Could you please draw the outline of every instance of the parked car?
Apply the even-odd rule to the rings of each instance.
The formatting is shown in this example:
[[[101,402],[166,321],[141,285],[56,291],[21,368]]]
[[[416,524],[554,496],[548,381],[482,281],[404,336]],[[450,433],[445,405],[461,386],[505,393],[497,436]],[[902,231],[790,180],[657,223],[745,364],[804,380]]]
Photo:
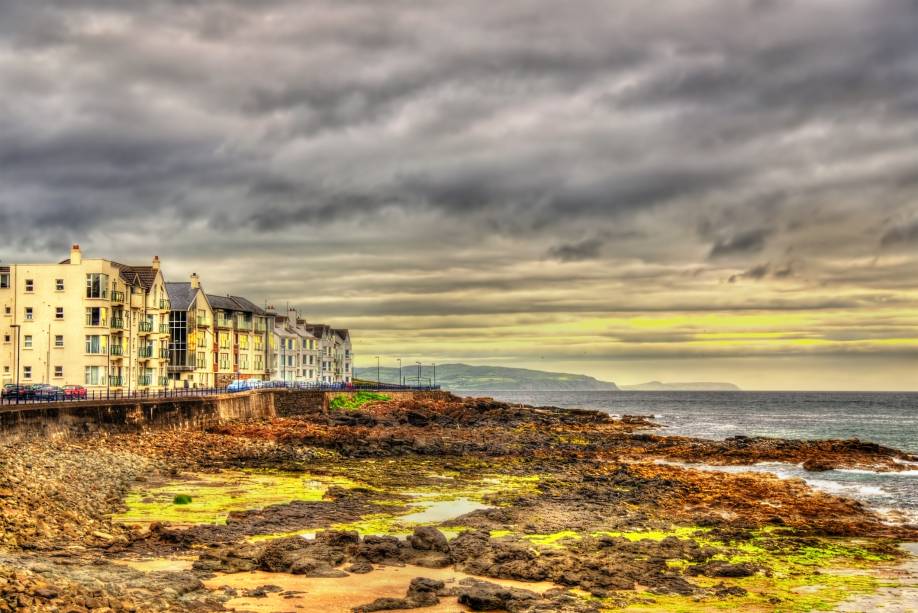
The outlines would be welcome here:
[[[227,392],[240,392],[255,389],[256,385],[254,380],[242,379],[238,379],[231,382],[227,387]]]
[[[64,399],[64,393],[63,388],[57,386],[46,384],[32,385],[34,397],[37,400],[47,401],[60,400]]]
[[[85,387],[78,385],[65,385],[63,389],[64,397],[66,399],[87,399],[87,391]]]
[[[11,400],[29,400],[34,398],[34,392],[31,386],[26,385],[8,384],[4,386],[2,394],[4,399]]]

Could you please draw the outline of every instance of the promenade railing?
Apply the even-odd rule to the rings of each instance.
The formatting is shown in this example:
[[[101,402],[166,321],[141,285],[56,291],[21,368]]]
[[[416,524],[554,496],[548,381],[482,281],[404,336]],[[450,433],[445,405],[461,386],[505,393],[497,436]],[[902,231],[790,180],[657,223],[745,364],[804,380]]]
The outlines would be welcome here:
[[[66,391],[60,392],[45,390],[24,391],[0,398],[0,406],[56,403],[65,402],[86,402],[131,399],[175,399],[214,396],[260,390],[282,389],[325,392],[348,392],[367,391],[371,392],[402,391],[438,391],[442,388],[438,385],[403,385],[382,383],[378,384],[362,382],[358,384],[334,383],[313,383],[303,382],[238,380],[227,386],[217,387],[153,387],[133,390],[117,389],[86,389],[85,394],[81,391]]]

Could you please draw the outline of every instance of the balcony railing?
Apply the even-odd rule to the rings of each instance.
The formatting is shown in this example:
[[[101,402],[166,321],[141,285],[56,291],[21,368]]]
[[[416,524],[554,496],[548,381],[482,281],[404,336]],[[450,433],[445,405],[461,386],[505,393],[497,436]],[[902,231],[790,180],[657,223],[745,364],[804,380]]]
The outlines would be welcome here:
[[[170,353],[169,349],[165,348],[161,348],[159,354],[161,359],[162,358],[168,358],[170,357]]]
[[[170,304],[168,300],[162,299],[160,299],[159,305],[159,309],[162,310],[167,310],[170,308]]]
[[[110,355],[115,356],[123,356],[123,346],[121,345],[111,345],[109,349],[110,349]]]
[[[153,328],[153,322],[138,322],[138,329],[140,333],[148,333],[152,332]]]
[[[169,381],[168,377],[159,377],[158,381],[160,386],[167,386]]]
[[[238,330],[248,331],[252,330],[252,321],[238,320],[236,326]]]
[[[162,334],[167,334],[170,332],[169,329],[169,324],[164,323],[159,325],[159,333]]]
[[[122,303],[125,301],[125,293],[121,291],[117,291],[113,290],[111,293],[111,298],[113,302],[117,302]]]
[[[233,320],[229,318],[218,317],[216,320],[216,326],[223,328],[233,328]]]
[[[112,329],[119,329],[121,330],[125,329],[125,323],[124,319],[120,318],[112,318],[110,321],[110,325]]]
[[[138,357],[143,359],[147,359],[152,357],[153,353],[153,347],[142,347],[138,349]]]
[[[119,387],[123,386],[124,379],[120,376],[109,376],[109,385],[113,387]]]
[[[200,316],[198,317],[197,318],[197,326],[200,327],[209,327],[210,323],[207,317]]]
[[[262,333],[266,332],[266,325],[264,321],[257,321],[254,328],[255,332]]]
[[[151,386],[153,377],[149,375],[142,375],[138,377],[138,386]]]

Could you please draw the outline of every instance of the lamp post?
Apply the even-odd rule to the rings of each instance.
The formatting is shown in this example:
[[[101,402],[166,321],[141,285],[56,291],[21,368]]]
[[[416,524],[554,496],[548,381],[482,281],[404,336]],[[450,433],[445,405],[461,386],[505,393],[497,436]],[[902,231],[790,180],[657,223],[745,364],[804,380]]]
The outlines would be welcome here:
[[[417,387],[420,387],[421,377],[422,363],[419,361],[416,362],[418,368],[417,369]]]
[[[381,387],[380,386],[380,356],[376,354],[375,358],[377,359],[377,388]]]
[[[20,324],[11,324],[11,328],[15,328],[16,332],[16,357],[15,361],[16,365],[16,404],[18,405],[20,400],[21,392],[19,387],[20,383],[20,373],[21,369],[20,360]]]
[[[398,382],[399,386],[403,386],[402,371],[402,359],[397,357],[397,361],[399,365],[399,375]]]
[[[434,363],[432,364],[433,368],[433,385],[435,388],[437,384],[436,381],[436,363]]]

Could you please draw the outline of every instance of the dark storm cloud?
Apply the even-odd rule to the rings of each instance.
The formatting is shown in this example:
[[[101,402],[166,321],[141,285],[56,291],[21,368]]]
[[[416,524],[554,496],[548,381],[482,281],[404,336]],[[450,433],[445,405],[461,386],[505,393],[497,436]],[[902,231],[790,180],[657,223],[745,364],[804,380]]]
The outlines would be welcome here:
[[[122,256],[157,248],[212,272],[214,285],[238,286],[342,315],[477,314],[532,310],[543,314],[604,312],[581,293],[612,293],[636,286],[659,302],[634,309],[662,309],[669,291],[723,286],[700,302],[743,308],[732,291],[790,282],[894,291],[917,266],[914,212],[918,197],[918,4],[909,0],[872,1],[686,0],[551,3],[499,2],[426,3],[316,0],[302,1],[55,0],[42,2],[0,2],[0,257],[56,259],[71,241],[91,252]],[[362,270],[374,300],[321,305],[302,285],[342,292]],[[847,296],[835,302],[794,295],[757,301],[764,310],[864,304]],[[492,304],[480,295],[493,291],[535,292],[539,288],[571,297],[535,296]],[[237,269],[215,266],[236,257]],[[890,254],[899,260],[861,261]]]

